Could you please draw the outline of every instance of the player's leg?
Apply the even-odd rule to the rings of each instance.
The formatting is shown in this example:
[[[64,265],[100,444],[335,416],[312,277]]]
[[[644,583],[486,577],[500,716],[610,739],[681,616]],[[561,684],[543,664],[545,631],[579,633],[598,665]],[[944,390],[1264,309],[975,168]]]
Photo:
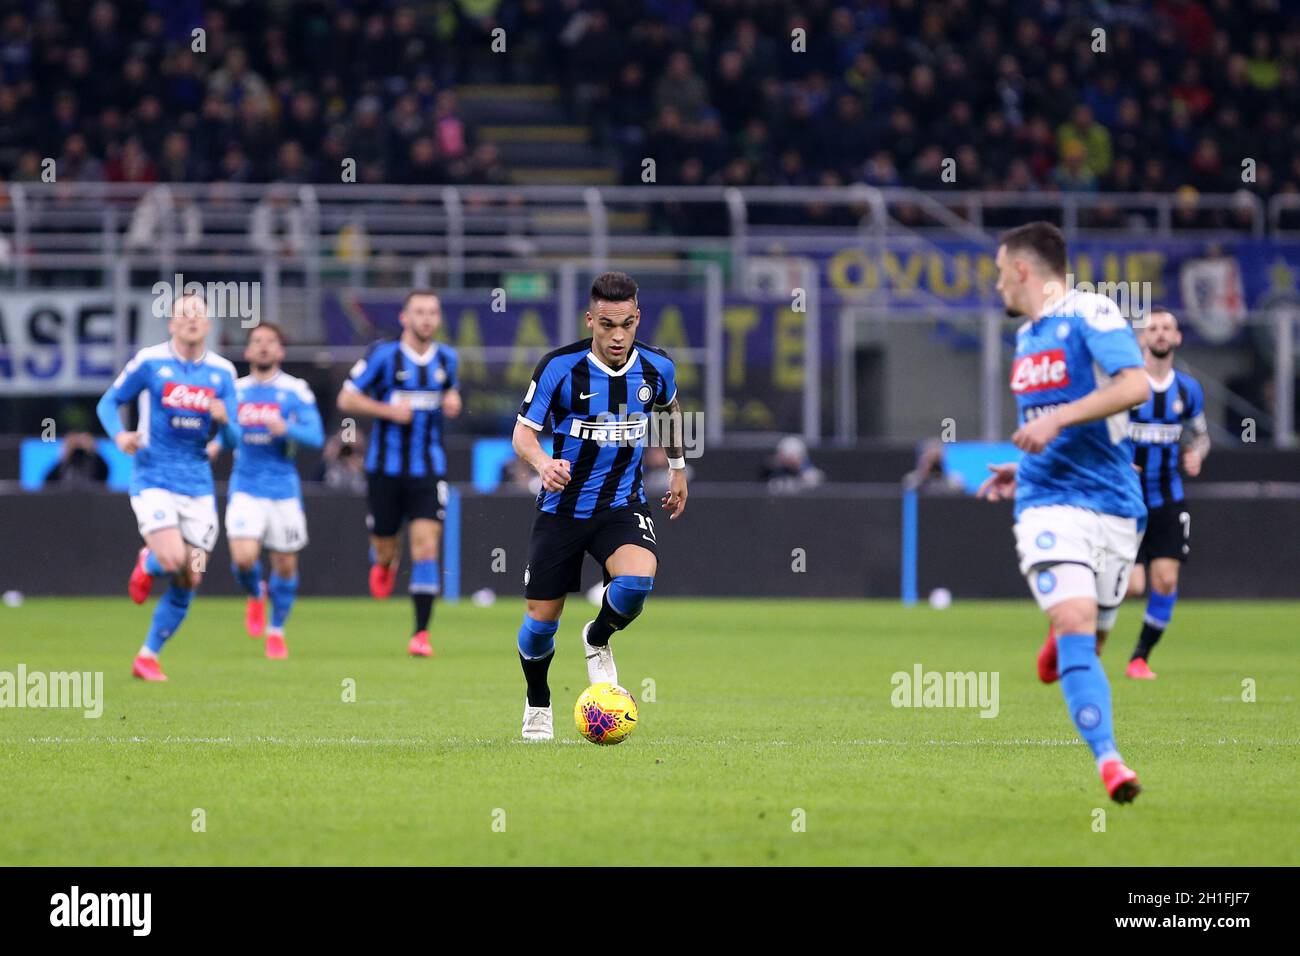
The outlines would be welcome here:
[[[400,478],[377,474],[367,474],[368,515],[367,524],[370,534],[370,556],[369,589],[373,598],[382,599],[389,597],[395,584],[400,558],[398,535],[405,509],[403,486]]]
[[[1126,597],[1140,597],[1145,593],[1146,587],[1146,569],[1145,564],[1139,556],[1138,562],[1132,570]]]
[[[1016,523],[1015,533],[1020,566],[1041,609],[1048,615],[1055,638],[1057,671],[1067,709],[1078,731],[1093,752],[1107,792],[1118,802],[1129,802],[1139,791],[1135,774],[1124,765],[1114,742],[1109,684],[1096,652],[1101,599],[1108,601],[1107,626],[1124,592],[1138,541],[1135,521],[1104,516],[1076,508],[1050,506],[1025,509]]]
[[[1135,773],[1125,766],[1115,744],[1110,686],[1097,653],[1098,606],[1094,597],[1085,594],[1094,584],[1093,571],[1081,565],[1070,564],[1038,569],[1037,574],[1051,574],[1058,579],[1059,593],[1068,596],[1046,608],[1056,635],[1061,690],[1071,719],[1080,735],[1093,752],[1098,770],[1110,796],[1117,802],[1130,802],[1140,790]]]
[[[526,740],[545,740],[554,738],[550,688],[548,682],[549,667],[554,657],[555,637],[565,602],[564,595],[550,600],[527,599],[525,614],[517,636],[518,653],[526,684],[526,700],[523,720],[522,735]]]
[[[272,551],[271,556],[271,574],[268,584],[268,592],[271,604],[271,619],[267,633],[266,656],[271,659],[285,659],[288,655],[284,634],[284,629],[296,598],[299,580],[298,565],[298,556],[296,552]]]
[[[184,556],[172,575],[169,585],[156,606],[146,638],[133,663],[133,675],[147,681],[163,681],[167,679],[160,668],[159,657],[166,643],[176,634],[188,613],[193,597],[207,564],[208,552],[182,541],[180,529],[165,529],[150,536],[148,546],[157,553],[174,556],[178,541]]]
[[[626,628],[639,616],[652,589],[657,568],[657,548],[653,520],[643,504],[614,510],[602,518],[589,549],[602,566],[607,584],[597,618],[585,626],[582,633],[590,683],[607,682],[617,684],[618,678],[610,643],[613,634]]]
[[[1176,558],[1160,557],[1152,560],[1150,568],[1150,589],[1143,621],[1143,627],[1132,655],[1127,672],[1128,676],[1141,679],[1154,679],[1156,675],[1149,668],[1150,655],[1170,623],[1177,598],[1180,563]]]
[[[1177,502],[1152,512],[1142,545],[1143,551],[1150,557],[1149,593],[1141,631],[1126,672],[1129,677],[1140,679],[1153,679],[1157,676],[1149,667],[1150,655],[1171,621],[1177,598],[1181,563],[1187,560],[1190,550],[1190,515],[1183,503]]]
[[[435,599],[440,592],[440,565],[438,560],[442,536],[442,521],[426,518],[417,518],[410,521],[408,531],[412,567],[409,589],[414,611],[414,625],[407,651],[413,656],[432,656],[433,652],[428,633]]]
[[[144,544],[138,553],[128,584],[128,592],[134,603],[141,604],[149,597],[154,577],[165,577],[173,575],[184,565],[186,558],[185,546],[178,529],[180,520],[172,494],[161,488],[146,488],[130,498]]]
[[[605,682],[618,684],[617,672],[609,642],[614,633],[625,629],[639,616],[652,589],[657,568],[657,556],[646,548],[624,543],[605,561],[605,571],[608,582],[603,594],[601,608],[596,618],[585,626],[583,631],[584,651],[588,664],[589,678],[592,683]]]
[[[579,590],[581,583],[581,569],[591,528],[590,520],[580,520],[538,511],[530,537],[527,563],[524,573],[526,608],[517,636],[518,655],[527,686],[522,735],[527,740],[548,740],[553,738],[553,722],[548,672],[554,657],[555,637],[568,593]]]
[[[414,626],[407,652],[413,656],[433,656],[428,633],[434,602],[441,589],[441,570],[439,560],[448,491],[447,483],[439,477],[431,476],[407,479],[404,503],[412,565],[409,589],[414,611]]]
[[[231,570],[246,596],[245,627],[249,637],[260,638],[264,635],[266,615],[266,588],[263,582],[260,557],[262,544],[260,540],[252,538],[229,538],[229,544],[232,562]]]
[[[298,498],[267,500],[267,528],[264,540],[267,550],[271,552],[271,570],[267,590],[271,606],[271,619],[267,631],[266,656],[271,659],[285,659],[288,655],[284,632],[298,590],[298,553],[308,542],[305,513]]]

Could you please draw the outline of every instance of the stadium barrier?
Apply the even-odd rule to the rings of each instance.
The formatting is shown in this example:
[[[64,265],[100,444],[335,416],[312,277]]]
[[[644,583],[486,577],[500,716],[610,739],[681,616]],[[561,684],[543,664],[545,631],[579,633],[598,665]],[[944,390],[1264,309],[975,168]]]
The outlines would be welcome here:
[[[656,520],[662,562],[655,593],[670,596],[899,598],[902,569],[903,507],[898,485],[831,485],[796,496],[771,495],[762,484],[693,484],[690,508],[679,521]],[[39,494],[0,493],[0,521],[8,546],[0,554],[0,590],[34,595],[121,595],[139,540],[126,496],[107,493],[50,491]],[[1179,590],[1195,598],[1300,598],[1300,578],[1285,555],[1300,538],[1300,490],[1294,485],[1201,485],[1189,487],[1193,550]],[[917,510],[917,589],[923,599],[933,588],[948,588],[956,599],[1029,597],[1016,569],[1010,504],[990,504],[967,496],[920,495]],[[444,582],[463,597],[489,588],[501,599],[519,600],[533,500],[526,494],[477,494],[464,485],[449,528]],[[367,553],[364,498],[307,491],[304,499],[313,540],[303,556],[302,593],[308,596],[366,594]],[[208,594],[236,594],[223,534],[202,589]],[[599,582],[599,571],[589,560],[584,587]]]

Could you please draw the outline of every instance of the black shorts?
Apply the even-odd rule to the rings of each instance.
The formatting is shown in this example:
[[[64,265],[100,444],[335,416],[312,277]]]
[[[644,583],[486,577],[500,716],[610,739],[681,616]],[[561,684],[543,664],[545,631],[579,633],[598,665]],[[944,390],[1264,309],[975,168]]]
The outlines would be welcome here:
[[[1173,502],[1149,510],[1147,527],[1137,555],[1137,563],[1146,564],[1155,559],[1164,558],[1186,562],[1190,547],[1190,516],[1185,502]]]
[[[529,544],[528,563],[524,573],[525,597],[535,600],[550,600],[581,590],[581,574],[584,555],[589,554],[601,565],[606,584],[610,579],[603,564],[621,545],[632,544],[645,548],[658,556],[653,519],[645,502],[629,505],[604,511],[584,519],[562,516],[540,511],[536,515]]]
[[[366,523],[371,533],[379,537],[391,537],[397,534],[403,522],[418,519],[444,521],[447,496],[447,486],[444,477],[439,475],[419,477],[367,474],[368,513]]]

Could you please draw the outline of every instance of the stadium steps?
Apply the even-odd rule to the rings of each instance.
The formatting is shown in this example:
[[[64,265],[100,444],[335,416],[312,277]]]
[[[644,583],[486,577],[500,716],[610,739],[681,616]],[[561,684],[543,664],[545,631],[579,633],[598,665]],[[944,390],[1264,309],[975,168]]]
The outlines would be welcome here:
[[[618,172],[607,152],[592,142],[591,131],[586,127],[572,123],[560,87],[552,85],[472,84],[457,88],[463,118],[473,127],[476,140],[495,144],[506,168],[509,183],[520,185],[610,185],[618,183]],[[629,221],[628,226],[635,228],[637,223]]]

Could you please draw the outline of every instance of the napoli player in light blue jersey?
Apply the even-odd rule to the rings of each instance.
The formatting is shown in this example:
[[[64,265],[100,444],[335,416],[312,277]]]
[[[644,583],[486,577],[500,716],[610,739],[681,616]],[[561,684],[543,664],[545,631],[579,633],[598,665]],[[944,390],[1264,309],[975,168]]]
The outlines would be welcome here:
[[[1114,740],[1110,688],[1097,652],[1115,622],[1140,543],[1147,514],[1128,436],[1128,410],[1148,399],[1149,387],[1137,338],[1113,301],[1103,296],[1066,288],[1066,242],[1060,230],[1046,222],[1033,222],[1005,233],[997,253],[998,289],[1010,315],[1028,318],[1017,332],[1011,380],[1021,423],[1011,440],[1025,453],[1018,463],[990,466],[994,473],[980,488],[979,494],[994,499],[1015,496],[1015,535],[1022,573],[1052,625],[1047,644],[1039,659],[1040,677],[1049,682],[1059,679],[1071,719],[1094,755],[1103,783],[1114,802],[1130,803],[1140,791],[1137,775],[1124,764]]]
[[[265,653],[270,660],[288,657],[284,628],[296,597],[299,577],[298,554],[308,541],[299,477],[293,458],[298,447],[320,448],[324,441],[323,425],[313,393],[307,383],[281,370],[285,352],[283,334],[278,326],[264,321],[250,332],[244,356],[250,367],[250,374],[236,381],[237,420],[241,435],[229,488],[225,524],[232,557],[232,570],[248,597],[244,624],[251,638],[265,637]],[[264,583],[260,558],[263,547],[271,553],[271,575]],[[228,445],[221,436],[208,449],[212,456]],[[271,600],[270,626],[266,625],[266,596]]]
[[[227,413],[235,398],[235,369],[229,361],[205,348],[211,324],[203,298],[185,295],[175,301],[169,325],[170,341],[139,351],[99,401],[96,412],[105,430],[123,452],[134,457],[130,486],[131,502],[144,542],[128,584],[129,596],[139,605],[148,598],[155,576],[168,576],[172,581],[156,608],[146,640],[133,664],[133,675],[147,681],[165,681],[158,658],[163,646],[176,632],[184,620],[218,534],[212,474],[205,448],[214,427],[220,428],[232,445],[239,441],[239,429]],[[120,407],[138,402],[139,420],[136,431],[124,428]]]

